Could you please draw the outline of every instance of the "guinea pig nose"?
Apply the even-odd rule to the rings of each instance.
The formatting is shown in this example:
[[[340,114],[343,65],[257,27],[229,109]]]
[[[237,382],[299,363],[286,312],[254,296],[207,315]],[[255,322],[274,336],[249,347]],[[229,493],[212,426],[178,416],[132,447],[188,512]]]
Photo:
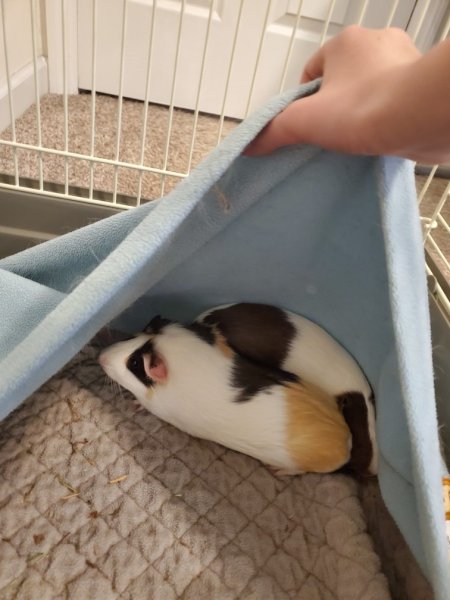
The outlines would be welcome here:
[[[108,362],[104,354],[105,353],[101,353],[98,358],[98,363],[103,367],[107,366],[107,362]]]

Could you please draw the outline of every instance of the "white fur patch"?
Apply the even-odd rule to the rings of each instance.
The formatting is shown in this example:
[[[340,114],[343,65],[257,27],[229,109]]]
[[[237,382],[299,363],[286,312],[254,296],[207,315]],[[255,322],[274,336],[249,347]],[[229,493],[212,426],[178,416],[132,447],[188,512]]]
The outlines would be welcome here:
[[[286,445],[287,433],[287,409],[282,386],[275,386],[259,393],[248,402],[235,402],[239,392],[231,386],[233,361],[214,346],[208,344],[193,333],[177,324],[173,324],[164,328],[163,332],[153,338],[154,348],[167,365],[168,376],[166,383],[154,385],[150,391],[127,369],[126,364],[128,357],[149,339],[149,335],[142,335],[132,340],[113,345],[101,354],[100,361],[108,375],[133,393],[143,406],[164,420],[192,435],[211,440],[254,457],[276,467],[296,471],[296,465],[288,453]]]
[[[150,410],[165,420],[193,435],[214,441],[252,456],[272,465],[285,468],[295,468],[295,464],[288,454],[286,447],[287,414],[283,388],[276,386],[257,394],[248,402],[236,402],[237,390],[231,386],[233,361],[217,348],[206,343],[191,332],[177,325],[165,328],[162,335],[156,337],[154,341],[155,350],[162,356],[168,366],[168,385],[155,387]]]
[[[146,343],[151,337],[146,334],[142,334],[127,341],[117,343],[103,350],[99,357],[99,362],[105,371],[107,375],[127,389],[140,401],[144,400],[148,394],[148,388],[126,367],[127,361],[131,354]]]

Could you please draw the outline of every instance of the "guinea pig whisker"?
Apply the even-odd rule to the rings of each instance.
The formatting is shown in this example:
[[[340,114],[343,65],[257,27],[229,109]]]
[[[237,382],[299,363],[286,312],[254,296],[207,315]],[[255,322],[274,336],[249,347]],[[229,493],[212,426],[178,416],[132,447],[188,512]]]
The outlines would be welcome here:
[[[113,389],[117,396],[119,396],[121,400],[126,401],[126,399],[124,395],[122,387],[116,381],[112,380],[113,384]]]
[[[105,381],[104,385],[105,385],[109,384],[109,388],[111,395],[116,396],[118,391],[120,392],[120,387],[119,385],[114,379],[107,375],[105,375]]]

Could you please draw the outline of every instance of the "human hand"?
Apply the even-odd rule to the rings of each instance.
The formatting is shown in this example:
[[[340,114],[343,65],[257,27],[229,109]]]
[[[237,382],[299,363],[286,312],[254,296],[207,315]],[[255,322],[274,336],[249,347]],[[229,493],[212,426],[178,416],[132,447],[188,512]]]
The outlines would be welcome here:
[[[415,112],[422,109],[411,104],[412,98],[405,98],[405,94],[411,94],[411,86],[420,85],[414,73],[415,66],[420,62],[421,55],[407,34],[399,29],[370,30],[357,26],[351,26],[325,44],[307,63],[301,79],[302,84],[322,76],[322,85],[317,93],[294,102],[274,118],[247,149],[245,155],[255,155],[266,154],[281,146],[299,143],[309,143],[332,150],[358,154],[397,154],[420,160],[420,155],[408,149],[409,141],[414,130],[414,123],[403,115],[404,108],[408,117],[415,117]]]

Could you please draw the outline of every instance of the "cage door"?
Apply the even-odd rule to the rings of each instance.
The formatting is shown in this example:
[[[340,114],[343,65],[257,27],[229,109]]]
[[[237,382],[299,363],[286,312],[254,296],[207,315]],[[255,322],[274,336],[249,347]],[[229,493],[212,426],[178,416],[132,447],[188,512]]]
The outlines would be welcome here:
[[[383,26],[390,14],[393,4],[392,0],[381,0],[375,3],[356,0],[137,0],[97,0],[97,31],[92,35],[94,0],[78,0],[78,61],[79,89],[92,90],[92,45],[95,38],[97,61],[95,82],[97,91],[118,96],[122,81],[123,97],[145,100],[147,82],[149,100],[155,103],[240,118],[283,89],[297,85],[300,72],[308,57],[329,37],[336,34],[343,26],[356,21],[372,27]],[[399,0],[392,16],[392,24],[405,28],[414,6],[414,0]]]

